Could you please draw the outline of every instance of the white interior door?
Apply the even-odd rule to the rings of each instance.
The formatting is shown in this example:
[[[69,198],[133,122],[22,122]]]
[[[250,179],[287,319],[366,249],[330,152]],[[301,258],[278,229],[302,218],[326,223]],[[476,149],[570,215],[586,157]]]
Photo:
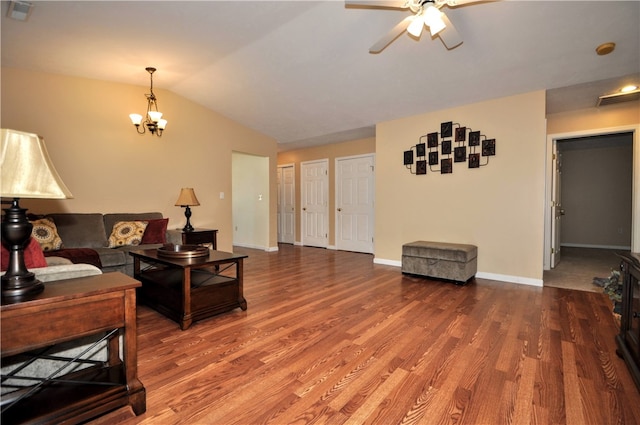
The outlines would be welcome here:
[[[295,170],[294,165],[277,166],[278,176],[278,207],[277,211],[278,231],[278,242],[283,243],[294,243],[295,235]]]
[[[301,215],[302,245],[309,246],[323,247],[326,248],[328,244],[328,159],[311,161],[301,163],[302,182],[301,193],[302,200],[301,201],[302,211]]]
[[[374,193],[374,155],[365,155],[361,156],[336,159],[336,249],[368,253],[373,253]]]
[[[561,256],[561,224],[564,211],[562,208],[561,197],[561,174],[562,170],[561,155],[558,151],[557,145],[557,141],[553,140],[552,183],[552,189],[551,216],[552,220],[551,225],[551,259],[550,264],[552,269],[560,262]]]

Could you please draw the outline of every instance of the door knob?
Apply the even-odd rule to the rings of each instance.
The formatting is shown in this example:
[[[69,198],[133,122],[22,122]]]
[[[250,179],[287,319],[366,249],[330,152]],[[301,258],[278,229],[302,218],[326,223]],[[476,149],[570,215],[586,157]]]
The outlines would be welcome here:
[[[303,211],[306,211],[306,207],[303,207]]]
[[[339,208],[336,210],[340,212],[343,210],[340,208]]]

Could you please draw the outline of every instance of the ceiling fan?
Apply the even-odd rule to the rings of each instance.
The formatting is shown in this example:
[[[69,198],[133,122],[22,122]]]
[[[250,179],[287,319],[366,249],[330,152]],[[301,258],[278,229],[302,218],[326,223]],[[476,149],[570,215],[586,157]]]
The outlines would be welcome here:
[[[424,26],[428,27],[432,37],[438,36],[449,51],[463,43],[462,38],[448,18],[440,9],[442,6],[455,7],[487,0],[345,0],[345,6],[376,7],[388,9],[409,9],[414,13],[399,23],[369,49],[369,53],[379,53],[404,32],[405,30],[415,37],[420,37]]]

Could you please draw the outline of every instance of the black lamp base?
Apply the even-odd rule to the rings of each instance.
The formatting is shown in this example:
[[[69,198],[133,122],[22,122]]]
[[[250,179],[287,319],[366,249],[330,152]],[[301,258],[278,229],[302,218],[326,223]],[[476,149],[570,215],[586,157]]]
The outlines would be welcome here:
[[[33,226],[28,220],[26,214],[26,209],[20,208],[18,201],[20,200],[15,197],[10,208],[4,209],[5,215],[1,225],[2,235],[2,242],[9,249],[9,260],[6,273],[1,278],[1,293],[3,301],[7,300],[14,301],[22,301],[40,293],[44,288],[44,284],[36,278],[34,273],[28,271],[25,265],[24,256],[24,249],[30,239]]]
[[[190,232],[194,230],[194,229],[190,222],[191,212],[190,207],[188,206],[186,206],[185,213],[186,221],[187,219],[186,224],[182,231],[186,232]]]

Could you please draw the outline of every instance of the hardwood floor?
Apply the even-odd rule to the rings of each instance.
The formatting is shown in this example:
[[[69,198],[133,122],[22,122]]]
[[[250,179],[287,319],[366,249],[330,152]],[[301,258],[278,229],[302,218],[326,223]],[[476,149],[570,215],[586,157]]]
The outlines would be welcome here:
[[[465,286],[402,275],[397,267],[374,265],[371,255],[283,245],[278,253],[236,248],[250,257],[245,260],[245,293],[249,310],[238,310],[194,323],[187,331],[181,331],[177,324],[144,306],[138,308],[139,376],[147,391],[147,412],[137,418],[126,408],[96,420],[93,424],[310,424],[640,424],[640,395],[623,361],[615,353],[616,326],[608,298],[604,294],[547,287],[541,288],[477,279]]]

